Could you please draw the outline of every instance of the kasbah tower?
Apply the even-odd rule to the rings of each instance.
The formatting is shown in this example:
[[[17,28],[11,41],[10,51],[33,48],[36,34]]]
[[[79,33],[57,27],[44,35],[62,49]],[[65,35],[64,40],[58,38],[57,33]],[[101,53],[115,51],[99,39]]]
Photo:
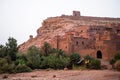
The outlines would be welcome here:
[[[46,42],[50,43],[51,47],[54,48],[61,49],[67,53],[67,54],[75,52],[79,53],[82,56],[89,55],[95,58],[97,58],[103,60],[110,60],[116,53],[120,51],[120,18],[99,17],[83,16],[82,17],[79,11],[78,11],[73,11],[73,15],[63,15],[55,17],[50,17],[43,21],[42,26],[37,30],[37,34],[34,38],[31,34],[30,37],[27,41],[20,45],[19,46],[19,50],[20,52],[24,52],[27,51],[28,48],[33,45],[39,48]]]

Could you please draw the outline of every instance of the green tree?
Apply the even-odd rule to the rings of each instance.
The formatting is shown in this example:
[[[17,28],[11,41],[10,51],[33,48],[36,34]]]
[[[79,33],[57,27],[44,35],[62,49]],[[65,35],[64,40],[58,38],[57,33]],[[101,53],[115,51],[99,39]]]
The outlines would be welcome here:
[[[40,68],[41,58],[41,54],[39,48],[36,47],[36,46],[33,46],[29,47],[29,48],[27,52],[27,58],[28,62],[27,65],[33,69],[38,68]]]
[[[51,47],[49,43],[45,42],[41,49],[42,49],[42,51],[44,55],[44,56],[48,56],[52,51]]]
[[[64,51],[61,49],[59,49],[57,53],[58,58],[59,57],[62,56],[66,56],[64,54]]]
[[[15,61],[16,59],[16,55],[18,51],[17,40],[11,37],[9,37],[8,42],[7,44],[6,42],[7,52],[8,56],[10,56],[12,61]]]
[[[54,54],[56,54],[57,57],[66,57],[65,52],[61,49],[52,48],[52,49],[51,53]]]
[[[15,62],[16,65],[21,64],[26,64],[27,63],[27,59],[26,54],[22,53],[17,53],[17,58]]]
[[[2,45],[0,45],[0,57],[3,58],[7,55],[7,50],[6,46]]]

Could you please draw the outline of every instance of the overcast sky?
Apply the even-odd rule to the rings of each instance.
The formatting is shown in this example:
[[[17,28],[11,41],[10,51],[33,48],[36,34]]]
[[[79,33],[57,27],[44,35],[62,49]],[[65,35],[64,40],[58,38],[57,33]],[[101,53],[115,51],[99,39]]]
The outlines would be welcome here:
[[[60,16],[62,14],[71,15],[73,10],[77,10],[81,12],[81,15],[88,16],[92,16],[109,17],[119,17],[120,19],[120,0],[0,0],[0,44],[5,44],[3,43],[7,42],[8,37],[14,37],[16,40],[17,38],[18,44],[24,43],[23,42],[27,40],[28,40],[30,34],[31,35],[36,36],[36,30],[41,26],[41,22],[48,17],[56,16]]]

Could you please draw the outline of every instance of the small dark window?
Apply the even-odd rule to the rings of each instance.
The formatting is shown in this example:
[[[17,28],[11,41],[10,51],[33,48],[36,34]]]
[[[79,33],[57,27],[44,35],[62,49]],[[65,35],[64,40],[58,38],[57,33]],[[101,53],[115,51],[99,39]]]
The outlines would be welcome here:
[[[82,45],[84,45],[84,42],[82,40]]]
[[[76,41],[76,45],[78,45],[78,41]]]

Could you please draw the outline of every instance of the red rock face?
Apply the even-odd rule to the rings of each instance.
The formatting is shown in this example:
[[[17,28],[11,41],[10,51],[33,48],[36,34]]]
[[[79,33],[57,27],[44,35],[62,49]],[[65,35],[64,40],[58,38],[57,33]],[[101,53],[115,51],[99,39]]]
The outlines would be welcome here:
[[[34,37],[30,36],[30,39],[19,46],[19,51],[25,52],[30,46],[34,45],[40,48],[43,44],[45,42],[46,42],[50,43],[53,48],[63,49],[66,53],[78,52],[81,56],[86,56],[84,55],[88,54],[96,58],[101,58],[99,59],[107,60],[111,59],[114,54],[118,51],[120,50],[120,18],[109,18],[97,17],[79,16],[80,13],[75,11],[74,11],[72,16],[65,15],[57,17],[51,17],[43,21],[42,25],[37,31],[37,36],[33,38]]]

